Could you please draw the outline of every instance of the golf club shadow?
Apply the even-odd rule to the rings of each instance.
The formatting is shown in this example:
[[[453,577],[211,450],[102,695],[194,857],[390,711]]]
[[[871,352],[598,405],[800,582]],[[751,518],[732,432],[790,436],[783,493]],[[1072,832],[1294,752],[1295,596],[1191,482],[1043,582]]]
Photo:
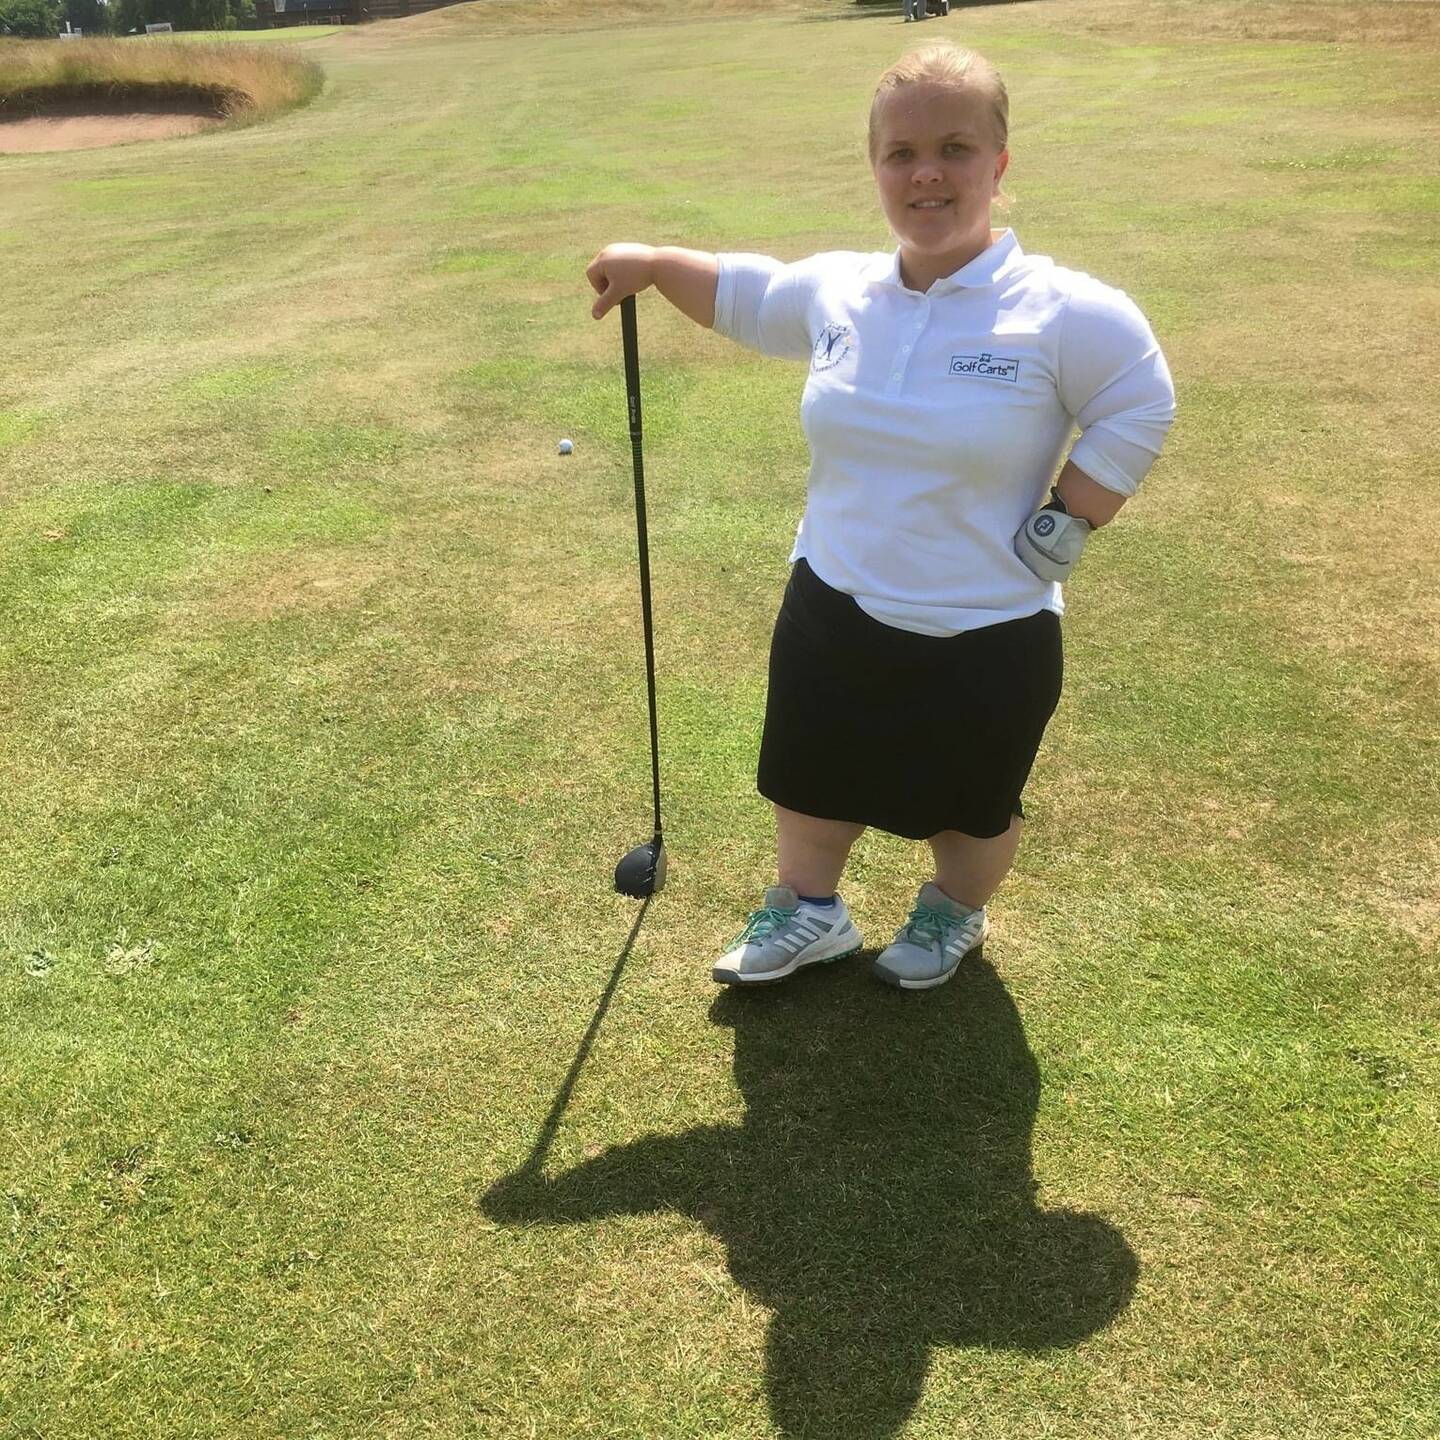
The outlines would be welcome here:
[[[567,1108],[578,1077],[582,1070],[617,987],[653,898],[653,894],[644,899],[633,926],[580,1043],[575,1057],[525,1164],[517,1175],[537,1174]]]
[[[899,1431],[919,1398],[933,1346],[971,1346],[1031,1351],[1074,1345],[1111,1322],[1131,1301],[1138,1260],[1117,1230],[1096,1215],[1039,1208],[1030,1155],[1040,1076],[1013,1001],[990,963],[972,957],[945,988],[920,994],[888,990],[869,979],[870,950],[853,960],[814,968],[779,986],[722,991],[711,1007],[713,1021],[734,1029],[734,1074],[748,1106],[740,1127],[706,1127],[623,1145],[555,1177],[528,1166],[494,1185],[479,1204],[498,1223],[586,1223],[614,1215],[669,1209],[688,1214],[725,1242],[732,1279],[770,1310],[765,1379],[774,1424],[783,1435],[879,1440]]]

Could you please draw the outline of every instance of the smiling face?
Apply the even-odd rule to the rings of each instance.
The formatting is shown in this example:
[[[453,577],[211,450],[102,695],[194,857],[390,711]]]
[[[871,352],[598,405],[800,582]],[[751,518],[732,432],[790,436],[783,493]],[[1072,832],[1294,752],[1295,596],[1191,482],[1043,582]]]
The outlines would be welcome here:
[[[900,86],[884,94],[877,103],[873,129],[872,162],[884,214],[900,243],[902,280],[912,289],[925,290],[935,280],[960,268],[991,245],[990,207],[1009,162],[1008,150],[998,143],[987,97],[974,86],[957,87],[924,82]]]

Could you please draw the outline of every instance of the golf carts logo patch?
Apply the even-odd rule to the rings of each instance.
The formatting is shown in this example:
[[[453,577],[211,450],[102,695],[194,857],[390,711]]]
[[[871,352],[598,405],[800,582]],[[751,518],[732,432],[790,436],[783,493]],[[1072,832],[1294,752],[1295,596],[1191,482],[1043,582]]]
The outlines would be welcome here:
[[[849,325],[832,323],[825,326],[815,344],[812,359],[812,371],[824,371],[838,366],[852,351],[854,340],[853,331]]]
[[[977,355],[954,355],[950,360],[949,375],[965,378],[977,377],[1001,380],[1011,383],[1017,383],[1019,360],[996,356],[987,352]]]

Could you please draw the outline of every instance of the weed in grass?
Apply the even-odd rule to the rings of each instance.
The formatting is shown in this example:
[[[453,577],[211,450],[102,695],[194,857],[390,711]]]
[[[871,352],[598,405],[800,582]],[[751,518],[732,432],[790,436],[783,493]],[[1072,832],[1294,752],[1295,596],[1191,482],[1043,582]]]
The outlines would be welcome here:
[[[36,950],[31,952],[24,958],[24,971],[27,976],[38,979],[44,979],[56,965],[56,957],[47,950]]]
[[[133,1211],[153,1196],[153,1188],[163,1172],[148,1146],[136,1144],[111,1157],[106,1164],[98,1203],[101,1210],[112,1217],[123,1215]]]
[[[321,1253],[308,1249],[297,1249],[266,1262],[261,1273],[288,1289],[294,1289],[306,1282],[310,1271],[321,1264],[323,1259]]]
[[[1411,1081],[1410,1071],[1406,1063],[1396,1057],[1350,1046],[1344,1052],[1346,1057],[1362,1067],[1370,1079],[1377,1085],[1387,1089],[1397,1090],[1405,1088]]]
[[[257,1137],[255,1131],[245,1128],[216,1132],[211,1143],[219,1149],[235,1151],[244,1150],[253,1144]]]
[[[107,947],[103,965],[104,974],[115,979],[122,979],[146,972],[154,965],[157,957],[155,941],[148,939],[136,944],[131,944],[127,932],[122,928]]]

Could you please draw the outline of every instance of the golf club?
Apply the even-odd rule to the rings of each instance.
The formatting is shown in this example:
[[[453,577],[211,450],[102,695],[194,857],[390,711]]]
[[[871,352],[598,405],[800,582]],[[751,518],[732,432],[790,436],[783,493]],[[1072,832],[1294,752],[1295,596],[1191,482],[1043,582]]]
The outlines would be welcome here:
[[[647,898],[664,888],[667,860],[661,829],[658,736],[651,601],[642,452],[642,427],[635,297],[627,297],[620,303],[628,409],[633,462],[641,594],[648,685],[654,808],[654,839],[629,851],[616,866],[614,881],[616,892],[636,898]]]

